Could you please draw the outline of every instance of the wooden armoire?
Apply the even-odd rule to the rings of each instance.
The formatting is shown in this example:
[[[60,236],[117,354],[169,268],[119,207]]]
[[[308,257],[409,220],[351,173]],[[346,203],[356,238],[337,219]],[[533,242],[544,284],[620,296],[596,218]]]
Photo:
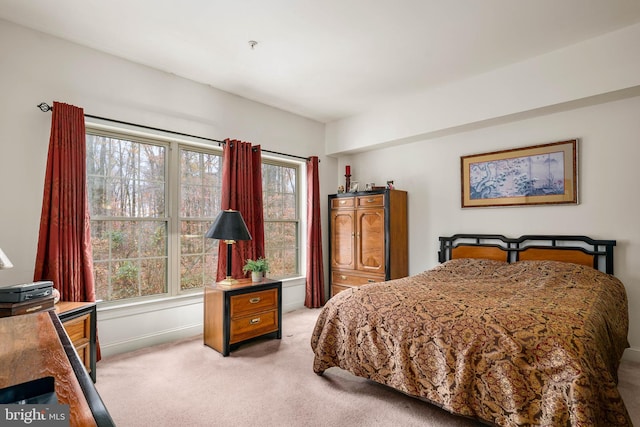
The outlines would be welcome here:
[[[329,195],[329,241],[331,280],[331,296],[351,287],[408,276],[408,236],[407,213],[407,195],[406,191],[385,189],[372,191]]]

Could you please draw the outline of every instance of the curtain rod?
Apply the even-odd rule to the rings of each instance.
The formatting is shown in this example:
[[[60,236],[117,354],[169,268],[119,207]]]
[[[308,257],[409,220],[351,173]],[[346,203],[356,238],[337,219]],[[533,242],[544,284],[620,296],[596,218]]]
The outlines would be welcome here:
[[[224,144],[226,142],[224,141],[205,137],[183,133],[159,128],[123,121],[87,114],[83,114],[86,117],[97,119],[125,125],[134,126],[156,131],[159,131],[181,136],[205,140],[218,143],[218,145]],[[260,150],[263,152],[305,160],[309,160],[311,158],[263,149]],[[48,112],[53,110],[53,107],[44,102],[42,102],[36,106],[43,112]]]

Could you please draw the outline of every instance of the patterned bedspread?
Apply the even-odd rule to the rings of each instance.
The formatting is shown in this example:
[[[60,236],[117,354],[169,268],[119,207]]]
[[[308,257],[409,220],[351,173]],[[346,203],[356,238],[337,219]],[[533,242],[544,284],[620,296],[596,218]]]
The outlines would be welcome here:
[[[337,367],[431,402],[453,413],[472,417],[501,426],[540,425],[551,426],[632,425],[617,387],[617,370],[622,353],[627,346],[628,312],[625,288],[618,279],[588,267],[552,261],[523,261],[512,264],[478,259],[456,259],[414,276],[343,291],[327,302],[318,319],[310,342],[315,355],[313,370],[320,375],[330,367]]]

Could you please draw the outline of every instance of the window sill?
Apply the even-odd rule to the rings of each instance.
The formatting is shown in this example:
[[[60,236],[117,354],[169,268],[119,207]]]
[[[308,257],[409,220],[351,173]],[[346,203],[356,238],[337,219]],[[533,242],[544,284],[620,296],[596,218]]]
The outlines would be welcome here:
[[[110,302],[98,303],[97,310],[101,319],[112,319],[163,310],[176,307],[203,303],[203,296],[202,292],[191,292],[191,293],[174,296],[168,296],[120,303]]]

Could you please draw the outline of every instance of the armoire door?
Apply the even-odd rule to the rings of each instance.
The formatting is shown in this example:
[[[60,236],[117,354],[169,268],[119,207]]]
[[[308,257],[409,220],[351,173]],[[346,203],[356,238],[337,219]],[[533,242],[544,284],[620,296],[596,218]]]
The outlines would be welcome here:
[[[364,272],[384,274],[385,270],[385,231],[384,208],[368,209],[357,210],[356,227],[356,269]]]
[[[338,269],[355,269],[355,243],[354,239],[355,235],[355,227],[354,210],[331,210],[331,228],[332,232],[331,237],[331,267]]]

